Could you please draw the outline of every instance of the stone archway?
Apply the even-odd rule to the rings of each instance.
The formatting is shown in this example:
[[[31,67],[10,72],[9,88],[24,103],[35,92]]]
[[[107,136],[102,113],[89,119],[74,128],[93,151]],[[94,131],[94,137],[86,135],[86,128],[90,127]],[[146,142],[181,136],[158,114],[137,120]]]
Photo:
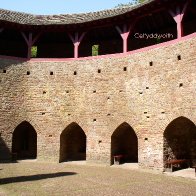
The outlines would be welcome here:
[[[24,121],[18,125],[15,129],[13,133],[12,142],[12,153],[15,153],[17,159],[35,159],[37,156],[37,134],[35,130],[31,124],[26,121]]]
[[[59,162],[67,161],[86,160],[86,136],[84,132],[80,126],[76,123],[74,122],[67,126],[60,136],[60,157]]]
[[[117,128],[113,133],[111,137],[111,164],[115,163],[114,162],[114,158],[112,158],[116,155],[123,155],[122,160],[124,162],[128,162],[137,163],[138,161],[138,139],[136,134],[132,127],[128,124],[124,122],[119,126]]]
[[[163,153],[164,167],[166,167],[166,162],[170,160],[186,159],[190,160],[191,165],[195,165],[196,163],[196,127],[194,123],[188,119],[184,117],[179,117],[170,122],[169,124],[166,128],[164,132],[164,138]]]

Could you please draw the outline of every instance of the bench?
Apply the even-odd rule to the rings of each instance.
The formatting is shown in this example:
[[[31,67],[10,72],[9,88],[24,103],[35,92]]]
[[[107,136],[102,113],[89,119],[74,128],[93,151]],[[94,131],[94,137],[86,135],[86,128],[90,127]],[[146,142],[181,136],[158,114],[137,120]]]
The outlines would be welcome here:
[[[166,162],[166,167],[169,168],[170,173],[171,172],[173,172],[173,166],[176,165],[180,165],[184,163],[186,163],[189,168],[190,166],[190,161],[186,159],[181,159],[179,160],[170,160]]]
[[[119,165],[121,163],[121,159],[125,156],[121,154],[120,155],[116,155],[112,156],[114,157],[114,164]]]

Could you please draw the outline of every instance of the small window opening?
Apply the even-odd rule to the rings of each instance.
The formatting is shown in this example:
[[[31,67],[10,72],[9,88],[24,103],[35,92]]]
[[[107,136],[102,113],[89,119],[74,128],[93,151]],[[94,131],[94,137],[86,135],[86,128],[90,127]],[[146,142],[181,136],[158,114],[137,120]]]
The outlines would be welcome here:
[[[149,87],[146,87],[146,89],[149,89]]]
[[[74,75],[77,75],[77,73],[78,72],[74,71]]]
[[[98,73],[101,73],[101,69],[98,69]]]
[[[3,73],[6,73],[6,70],[3,70]]]
[[[45,112],[42,112],[42,115],[45,115]]]
[[[66,90],[66,93],[69,93],[69,90]]]
[[[179,60],[181,60],[181,55],[178,55],[177,58]]]
[[[181,83],[180,82],[179,87],[182,87],[183,85],[183,83]]]
[[[96,93],[96,90],[94,90],[93,93]]]
[[[53,71],[50,71],[50,75],[54,75]]]
[[[148,64],[151,66],[153,66],[153,62],[152,61]]]
[[[93,119],[94,123],[96,120],[97,119]]]
[[[100,45],[96,44],[92,46],[92,56],[98,56],[99,54],[99,46]]]
[[[123,70],[126,71],[127,71],[127,67],[124,67]]]
[[[27,71],[27,75],[30,75],[30,71]]]
[[[46,94],[46,91],[43,91],[43,94]]]
[[[145,141],[149,140],[147,139],[149,138],[145,138]]]

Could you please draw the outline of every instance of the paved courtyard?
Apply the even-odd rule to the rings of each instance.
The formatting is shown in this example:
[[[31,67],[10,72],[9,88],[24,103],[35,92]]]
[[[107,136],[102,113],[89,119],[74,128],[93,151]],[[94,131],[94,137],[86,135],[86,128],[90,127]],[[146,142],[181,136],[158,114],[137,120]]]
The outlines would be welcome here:
[[[21,195],[26,196],[37,195],[41,196],[48,195],[64,195],[62,196],[71,195],[96,195],[115,195],[138,195],[142,196],[147,195],[181,195],[192,196],[196,195],[196,180],[187,178],[167,176],[162,174],[156,174],[140,171],[142,170],[134,170],[112,167],[77,165],[61,163],[62,164],[50,163],[26,162],[20,162],[22,163],[0,164],[0,196],[9,195]]]

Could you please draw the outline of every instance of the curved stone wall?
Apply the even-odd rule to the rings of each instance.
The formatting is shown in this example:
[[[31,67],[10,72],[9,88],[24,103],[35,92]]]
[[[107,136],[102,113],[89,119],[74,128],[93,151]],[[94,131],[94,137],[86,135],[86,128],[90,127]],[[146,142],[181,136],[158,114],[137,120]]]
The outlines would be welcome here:
[[[88,162],[92,162],[110,164],[111,160],[111,137],[116,128],[124,122],[128,123],[136,133],[138,140],[138,160],[141,167],[163,169],[163,133],[169,123],[174,119],[183,115],[194,123],[196,122],[195,102],[196,70],[196,39],[195,37],[170,45],[161,47],[138,53],[115,57],[87,59],[82,59],[75,61],[37,62],[31,61],[23,62],[16,60],[0,59],[0,127],[1,159],[8,158],[12,148],[12,135],[14,130],[21,122],[26,121],[32,125],[37,133],[37,156],[38,160],[54,161],[59,161],[60,147],[60,136],[62,132],[67,126],[73,122],[77,123],[86,134],[87,144],[86,154]]]

